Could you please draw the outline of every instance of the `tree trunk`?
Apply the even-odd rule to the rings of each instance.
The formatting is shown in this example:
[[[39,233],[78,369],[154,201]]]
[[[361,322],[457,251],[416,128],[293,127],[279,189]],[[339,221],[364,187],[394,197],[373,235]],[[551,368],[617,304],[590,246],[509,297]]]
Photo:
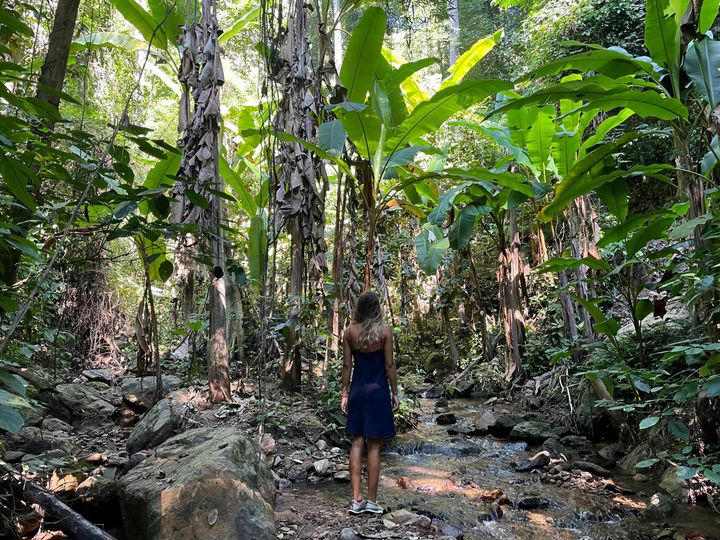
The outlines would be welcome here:
[[[574,259],[581,259],[588,255],[587,249],[582,249],[588,245],[587,240],[587,224],[584,211],[585,203],[584,197],[579,197],[570,207],[570,215],[568,221],[571,238],[570,242],[571,254]],[[588,300],[590,296],[588,289],[588,278],[587,273],[588,267],[585,265],[581,265],[574,271],[577,284],[576,285],[577,295],[584,300]],[[588,311],[582,306],[578,304],[577,309],[583,322],[583,331],[588,342],[594,342],[596,338],[593,328],[593,321]]]
[[[56,109],[59,108],[60,98],[52,90],[61,91],[63,87],[67,68],[68,59],[79,8],[80,0],[59,0],[56,8],[53,25],[48,42],[48,50],[44,60],[38,80],[37,98],[41,99],[53,105]]]
[[[441,315],[444,329],[445,329],[446,336],[450,353],[450,358],[451,362],[450,369],[452,372],[456,371],[459,364],[459,353],[457,343],[451,326],[449,314],[447,305],[441,309]]]
[[[514,209],[509,212],[509,236],[512,240],[510,246],[506,245],[503,234],[500,235],[502,247],[498,259],[498,277],[500,308],[506,346],[506,361],[505,380],[510,381],[522,377],[522,351],[524,343],[525,333],[524,317],[521,304],[520,283],[523,275],[521,270],[522,266],[519,257],[519,233],[517,229],[517,222],[516,213]]]
[[[342,289],[343,253],[344,241],[343,243],[345,205],[344,204],[342,174],[338,178],[338,183],[336,201],[336,210],[333,243],[333,254],[331,275],[333,283],[333,298],[330,316],[328,319],[328,330],[330,334],[329,341],[329,348],[336,356],[339,350],[340,334],[341,327],[339,310],[340,304],[340,292]]]
[[[460,28],[460,22],[458,4],[458,0],[447,0],[447,4],[449,23],[449,62],[452,66],[456,61],[458,57],[458,43]]]
[[[301,303],[304,269],[304,260],[302,248],[302,241],[297,220],[292,220],[290,227],[291,241],[291,260],[290,283],[291,308],[290,319],[286,338],[285,357],[283,362],[282,379],[282,386],[288,390],[298,390],[301,385],[301,359],[299,343],[299,333],[297,329],[299,322],[299,315]]]
[[[475,293],[474,295],[476,304],[480,313],[481,337],[483,350],[483,356],[486,362],[492,361],[492,351],[490,339],[488,331],[486,310],[484,304],[480,301],[481,293],[480,283],[470,247],[468,247],[466,253],[475,287]]]

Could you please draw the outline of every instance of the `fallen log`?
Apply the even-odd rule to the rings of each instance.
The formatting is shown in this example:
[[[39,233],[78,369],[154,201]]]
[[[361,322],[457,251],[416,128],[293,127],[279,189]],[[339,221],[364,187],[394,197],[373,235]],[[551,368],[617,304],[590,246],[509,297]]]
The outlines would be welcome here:
[[[58,528],[72,538],[79,540],[116,540],[115,538],[90,522],[49,492],[21,475],[12,467],[0,459],[0,482],[8,484],[13,491],[26,501],[38,505],[46,514],[54,519]]]

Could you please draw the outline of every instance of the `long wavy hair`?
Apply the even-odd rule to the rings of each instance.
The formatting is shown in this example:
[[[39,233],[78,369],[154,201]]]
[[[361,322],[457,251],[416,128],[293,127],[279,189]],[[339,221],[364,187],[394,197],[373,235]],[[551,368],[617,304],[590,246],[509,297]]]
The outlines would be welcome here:
[[[353,320],[355,323],[361,325],[361,329],[358,338],[360,348],[366,348],[373,344],[380,342],[382,337],[384,327],[383,320],[383,313],[378,296],[374,292],[368,291],[362,294],[358,299],[355,308]]]

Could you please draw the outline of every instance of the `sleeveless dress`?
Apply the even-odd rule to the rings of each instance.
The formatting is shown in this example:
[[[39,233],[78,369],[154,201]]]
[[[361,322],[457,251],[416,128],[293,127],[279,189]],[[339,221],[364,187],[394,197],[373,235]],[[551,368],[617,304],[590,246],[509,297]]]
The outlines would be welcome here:
[[[348,396],[347,424],[346,431],[349,436],[362,436],[366,438],[380,438],[385,439],[395,437],[395,432],[390,392],[385,365],[384,348],[371,352],[352,351],[353,359],[353,370],[351,384]]]

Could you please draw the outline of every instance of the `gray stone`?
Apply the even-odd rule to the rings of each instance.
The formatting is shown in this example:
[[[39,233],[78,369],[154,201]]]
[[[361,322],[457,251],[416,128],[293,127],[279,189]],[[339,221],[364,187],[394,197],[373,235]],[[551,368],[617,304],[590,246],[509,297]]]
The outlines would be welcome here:
[[[116,408],[105,399],[101,392],[85,384],[61,384],[56,386],[54,390],[44,396],[47,401],[51,414],[69,423],[82,418],[97,417],[106,417],[111,415]]]
[[[405,509],[400,509],[389,513],[384,516],[384,520],[385,519],[397,525],[403,525],[411,521],[415,520],[419,515]]]
[[[132,454],[142,450],[155,447],[159,445],[169,438],[173,433],[176,424],[180,417],[180,412],[177,406],[175,408],[169,399],[162,399],[148,411],[134,428],[127,441],[128,452]]]
[[[323,439],[319,439],[315,444],[316,448],[320,451],[325,451],[328,447],[328,443]]]
[[[593,452],[593,446],[591,442],[585,437],[574,435],[569,435],[561,438],[560,442],[565,446],[581,452]]]
[[[16,462],[21,460],[25,454],[23,452],[15,451],[8,451],[3,454],[3,460],[10,463]]]
[[[60,432],[49,432],[37,427],[29,426],[25,426],[18,432],[8,436],[14,450],[28,454],[39,454],[54,449],[60,449],[68,453],[72,448],[72,444],[67,434]]]
[[[546,423],[534,421],[525,421],[514,426],[508,437],[512,440],[521,440],[526,441],[532,444],[541,444],[547,439],[554,436],[554,434],[550,426]]]
[[[519,472],[528,472],[533,470],[544,466],[550,464],[550,457],[548,451],[541,451],[536,454],[532,459],[526,459],[522,460],[515,465],[515,470]]]
[[[673,467],[669,467],[665,472],[659,484],[670,496],[675,502],[687,503],[690,501],[692,493],[685,480],[680,480],[677,476],[677,468]]]
[[[457,417],[452,413],[444,413],[436,416],[436,423],[439,425],[449,425],[457,423]]]
[[[489,433],[489,427],[497,422],[496,416],[491,412],[485,412],[477,419],[475,423],[475,427],[479,434],[484,435]]]
[[[624,447],[622,443],[612,443],[605,446],[598,451],[598,454],[603,461],[605,465],[610,466],[614,466],[622,454],[623,447]]]
[[[584,461],[575,461],[574,466],[584,471],[600,476],[607,477],[611,477],[611,472],[608,470],[596,464],[590,462]]]
[[[362,540],[362,538],[358,535],[354,529],[350,528],[343,528],[340,534],[340,540]]]
[[[41,424],[41,428],[47,431],[64,432],[68,433],[72,431],[73,427],[67,423],[63,421],[53,417],[45,417]]]
[[[633,481],[638,482],[649,482],[651,478],[647,475],[640,473],[636,473],[633,477]]]
[[[651,521],[662,521],[672,515],[675,509],[672,501],[669,496],[662,493],[655,493],[650,499],[643,513],[645,518]]]
[[[562,454],[567,454],[567,448],[562,445],[557,439],[553,438],[549,438],[544,441],[542,446],[542,450],[549,452],[551,458],[558,458]]]
[[[122,379],[121,390],[124,401],[136,409],[141,410],[146,410],[152,406],[156,387],[156,380],[154,376],[148,376],[144,377],[127,377]],[[164,375],[162,379],[163,394],[180,387],[182,381],[177,377],[169,375]]]
[[[313,463],[313,467],[316,473],[320,476],[324,476],[328,471],[330,464],[329,459],[321,459]]]
[[[580,402],[575,411],[575,424],[580,433],[587,435],[590,439],[597,441],[610,438],[614,436],[615,432],[607,412],[604,408],[596,406],[595,402],[599,400],[590,387],[586,387],[581,397]]]
[[[336,481],[340,482],[345,483],[350,481],[350,475],[349,471],[338,471],[333,475],[333,479]]]
[[[276,538],[275,517],[273,509],[275,489],[272,473],[262,457],[259,446],[241,430],[234,428],[201,428],[190,430],[171,438],[155,449],[151,456],[142,461],[121,479],[120,498],[123,521],[127,540],[175,540],[183,538],[248,538],[267,540]],[[211,526],[207,518],[213,510],[217,510],[217,519]]]
[[[644,460],[650,458],[653,454],[650,448],[646,443],[642,443],[634,448],[624,457],[618,460],[617,466],[625,472],[633,474],[637,472],[635,465],[639,462]]]
[[[522,422],[522,420],[519,416],[512,414],[505,413],[501,414],[495,415],[495,422],[488,425],[488,432],[497,437],[507,437],[516,425]]]
[[[108,384],[112,384],[115,377],[112,371],[108,369],[87,369],[82,372],[82,375],[89,381],[95,381],[104,383]]]

